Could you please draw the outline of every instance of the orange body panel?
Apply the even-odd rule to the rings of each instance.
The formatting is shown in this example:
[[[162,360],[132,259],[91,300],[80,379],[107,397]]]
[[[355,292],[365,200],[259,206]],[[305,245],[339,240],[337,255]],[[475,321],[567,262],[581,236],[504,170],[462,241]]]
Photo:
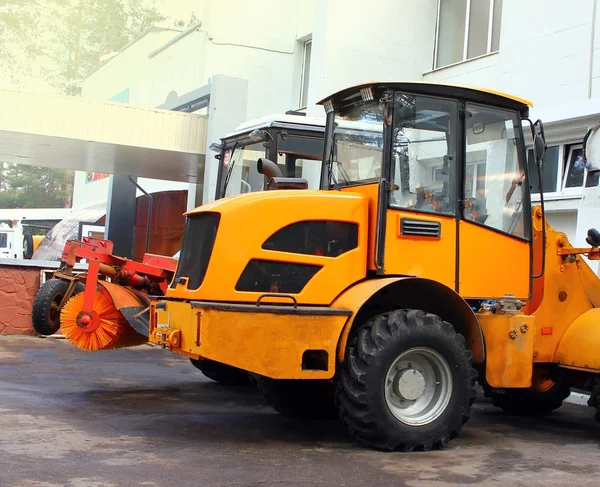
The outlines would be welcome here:
[[[346,288],[366,276],[368,201],[363,194],[299,190],[282,190],[250,194],[218,200],[197,209],[190,213],[207,211],[220,212],[222,216],[205,278],[197,290],[191,290],[179,283],[175,289],[168,288],[167,296],[185,299],[199,299],[213,301],[240,302],[254,302],[264,293],[236,291],[235,287],[244,269],[251,259],[262,259],[274,261],[319,265],[323,266],[296,296],[297,302],[318,305],[328,305]],[[263,243],[274,233],[287,225],[301,221],[324,219],[358,223],[358,247],[336,257],[286,253],[262,248]],[[289,299],[267,298],[267,300],[290,303]]]
[[[571,324],[562,337],[555,354],[554,361],[558,364],[582,370],[600,371],[600,355],[599,351],[600,341],[600,308],[594,308],[584,313],[580,316]]]
[[[576,263],[565,261],[562,256],[558,255],[557,250],[569,246],[566,236],[562,233],[555,230],[547,224],[546,229],[546,247],[545,270],[543,278],[543,294],[537,307],[533,313],[535,317],[537,331],[534,361],[539,362],[554,362],[558,344],[574,321],[594,307],[590,299],[594,299],[594,293],[600,299],[598,278],[593,273],[581,257],[577,257]],[[541,233],[541,214],[534,213],[534,231]]]
[[[486,347],[486,365],[485,380],[491,386],[496,388],[513,387],[531,387],[532,383],[534,345],[535,333],[535,320],[532,316],[483,313],[478,315],[480,326],[483,331]]]
[[[376,271],[375,258],[376,225],[378,210],[379,184],[374,183],[372,184],[354,186],[345,188],[341,188],[341,192],[350,192],[363,195],[366,199],[368,203],[368,243],[367,266],[368,270]]]
[[[269,377],[280,379],[329,379],[335,374],[336,350],[341,330],[348,317],[344,315],[329,316],[288,314],[273,314],[259,308],[252,312],[244,311],[207,309],[201,307],[195,308],[188,302],[167,302],[165,311],[151,310],[154,317],[151,321],[150,342],[169,347],[173,352],[187,356],[210,359]],[[327,353],[327,370],[310,369],[303,367],[302,359],[305,350],[319,350]]]
[[[374,294],[378,291],[402,278],[397,278],[389,277],[386,278],[366,280],[356,285],[349,289],[336,299],[336,301],[331,306],[335,308],[348,309],[352,311],[352,315],[347,321],[342,331],[337,352],[337,357],[340,362],[343,362],[346,350],[346,346],[350,331],[357,313],[366,301]]]
[[[385,246],[385,274],[413,275],[434,280],[454,289],[456,269],[455,263],[456,255],[456,220],[452,217],[417,213],[398,210],[389,210],[387,214],[387,222]],[[435,222],[440,222],[441,230],[439,238],[404,235],[400,232],[401,218]]]
[[[500,298],[508,294],[512,294],[518,298],[528,300],[530,291],[530,246],[528,242],[509,237],[481,226],[464,221],[460,221],[460,227],[459,294],[464,298]]]

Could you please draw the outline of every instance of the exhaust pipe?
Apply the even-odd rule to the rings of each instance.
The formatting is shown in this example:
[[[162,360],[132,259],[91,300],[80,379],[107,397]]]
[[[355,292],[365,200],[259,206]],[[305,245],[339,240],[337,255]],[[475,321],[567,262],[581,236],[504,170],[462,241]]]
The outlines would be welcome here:
[[[273,162],[265,158],[259,158],[257,162],[257,169],[259,173],[264,175],[270,178],[279,177],[283,177],[283,174],[280,168]]]

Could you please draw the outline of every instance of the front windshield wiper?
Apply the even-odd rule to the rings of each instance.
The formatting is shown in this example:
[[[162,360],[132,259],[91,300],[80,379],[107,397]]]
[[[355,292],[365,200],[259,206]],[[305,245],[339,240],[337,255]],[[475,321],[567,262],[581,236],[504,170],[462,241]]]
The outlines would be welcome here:
[[[234,157],[236,148],[237,148],[238,142],[236,141],[233,146],[231,152],[231,164],[228,170],[225,180],[224,187],[222,193],[222,197],[225,197],[227,188],[232,172],[233,166],[235,165],[235,161]]]
[[[334,133],[332,140],[330,151],[327,164],[326,164],[328,169],[329,175],[334,184],[334,185],[338,191],[341,191],[340,187],[333,173],[332,167],[335,143],[335,135]],[[339,162],[338,165],[339,167]]]

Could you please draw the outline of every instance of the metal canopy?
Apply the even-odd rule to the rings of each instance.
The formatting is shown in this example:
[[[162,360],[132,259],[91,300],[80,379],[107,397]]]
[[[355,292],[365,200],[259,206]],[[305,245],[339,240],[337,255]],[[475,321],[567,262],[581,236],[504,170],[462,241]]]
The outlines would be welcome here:
[[[0,159],[7,162],[40,166],[109,173],[183,182],[202,184],[204,175],[207,117],[202,115],[139,107],[115,103],[85,100],[80,98],[58,95],[36,94],[10,90],[0,90]]]

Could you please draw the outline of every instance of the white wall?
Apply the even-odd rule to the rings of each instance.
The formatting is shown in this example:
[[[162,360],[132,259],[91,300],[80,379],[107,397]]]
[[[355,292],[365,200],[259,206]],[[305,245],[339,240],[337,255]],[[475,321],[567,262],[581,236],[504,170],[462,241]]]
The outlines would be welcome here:
[[[593,0],[549,0],[539,1],[504,0],[503,7],[499,52],[485,57],[426,73],[424,79],[428,81],[440,81],[488,87],[530,99],[534,104],[533,117],[537,108],[565,104],[587,98]],[[597,73],[600,77],[600,58],[599,54]],[[596,43],[600,50],[600,39],[596,35]]]
[[[295,78],[301,75],[296,69],[297,61],[301,56],[301,44],[296,40],[298,35],[309,35],[312,24],[313,0],[277,0],[277,8],[265,8],[247,0],[206,0],[199,10],[201,26],[148,58],[149,54],[177,36],[177,31],[152,33],[112,60],[84,82],[84,96],[105,100],[126,88],[130,88],[130,103],[145,106],[156,106],[162,104],[173,90],[180,95],[209,83],[211,76],[218,74],[248,80],[249,86],[247,116],[253,118],[297,107],[299,85],[294,87]]]
[[[577,212],[546,212],[546,220],[552,227],[566,234],[569,241],[572,245],[576,245],[577,225]],[[586,246],[585,242],[582,246]]]
[[[431,68],[437,11],[437,0],[374,0],[367,2],[340,0],[320,0],[315,3],[313,42],[313,53],[309,91],[309,101],[308,114],[323,117],[322,107],[315,107],[314,103],[333,92],[353,84],[375,80],[422,80],[423,74]]]
[[[143,85],[149,78],[150,70],[148,54],[179,33],[175,30],[158,30],[150,32],[118,55],[110,60],[83,81],[82,86],[82,97],[102,101],[107,101],[115,95],[128,88],[130,89],[130,103],[139,104],[145,106],[150,106],[145,99],[136,94],[136,85]]]

